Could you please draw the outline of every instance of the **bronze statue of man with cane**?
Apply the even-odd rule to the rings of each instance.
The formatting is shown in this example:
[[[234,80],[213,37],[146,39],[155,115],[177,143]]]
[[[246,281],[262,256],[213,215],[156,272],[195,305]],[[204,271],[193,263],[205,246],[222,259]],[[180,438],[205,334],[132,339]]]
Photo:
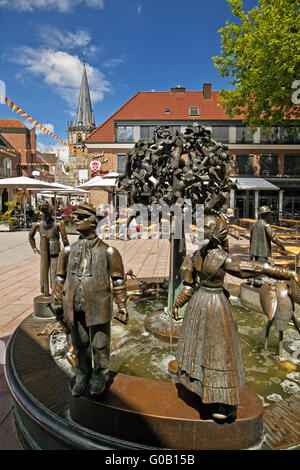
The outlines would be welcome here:
[[[122,259],[117,249],[109,246],[97,237],[96,230],[99,219],[96,215],[96,210],[88,205],[82,205],[73,213],[77,216],[76,229],[80,234],[79,240],[62,251],[59,257],[53,292],[55,303],[56,317],[62,321],[69,330],[75,354],[75,361],[76,379],[72,391],[72,396],[77,397],[83,394],[90,382],[89,395],[99,395],[104,391],[109,371],[110,345],[110,324],[113,312],[112,299],[112,293],[118,308],[115,318],[126,324],[128,320],[126,305],[127,296],[124,269]]]

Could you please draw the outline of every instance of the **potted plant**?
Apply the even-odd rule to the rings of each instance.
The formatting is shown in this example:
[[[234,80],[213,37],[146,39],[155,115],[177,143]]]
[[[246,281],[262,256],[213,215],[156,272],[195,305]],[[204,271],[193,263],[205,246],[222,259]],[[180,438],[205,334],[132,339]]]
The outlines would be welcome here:
[[[74,211],[76,210],[77,206],[74,205],[74,206],[70,204],[66,207],[62,209],[61,218],[62,216],[62,221],[64,224],[68,235],[69,234],[77,234],[78,232],[76,231],[75,224],[75,218]]]
[[[18,228],[19,226],[19,222],[17,217],[14,217],[14,209],[15,209],[17,205],[17,201],[13,200],[15,201],[9,201],[4,204],[8,207],[8,209],[3,215],[1,211],[0,214],[0,231],[12,231]]]

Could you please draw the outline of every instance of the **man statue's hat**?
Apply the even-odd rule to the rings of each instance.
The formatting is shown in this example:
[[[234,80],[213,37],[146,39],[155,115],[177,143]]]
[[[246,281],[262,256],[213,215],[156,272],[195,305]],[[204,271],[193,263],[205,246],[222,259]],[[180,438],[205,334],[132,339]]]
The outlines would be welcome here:
[[[87,204],[82,204],[77,207],[77,208],[74,212],[74,214],[78,214],[90,216],[96,216],[96,209],[92,207]]]
[[[259,206],[258,213],[259,214],[270,213],[272,212],[269,206],[261,206],[260,208]]]

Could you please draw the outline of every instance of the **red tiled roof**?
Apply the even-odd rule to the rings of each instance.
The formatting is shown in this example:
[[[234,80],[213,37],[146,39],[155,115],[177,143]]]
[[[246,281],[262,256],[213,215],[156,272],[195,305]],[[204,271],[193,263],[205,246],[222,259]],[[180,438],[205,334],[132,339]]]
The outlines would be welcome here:
[[[37,151],[36,152],[36,157],[40,160],[51,165],[56,164],[58,160],[58,158],[56,154],[50,153],[44,153]]]
[[[0,127],[21,128],[27,128],[22,122],[16,119],[0,119]]]
[[[230,120],[221,104],[219,104],[218,99],[219,91],[211,91],[211,99],[204,99],[202,91],[191,91],[173,92],[169,91],[157,92],[153,92],[138,92],[134,95],[120,108],[90,134],[86,140],[87,143],[110,142],[114,142],[114,120],[188,120],[192,121],[203,120]],[[189,106],[199,106],[200,116],[189,116]],[[234,119],[242,119],[242,116],[234,116]],[[171,111],[167,113],[164,111],[167,107]]]

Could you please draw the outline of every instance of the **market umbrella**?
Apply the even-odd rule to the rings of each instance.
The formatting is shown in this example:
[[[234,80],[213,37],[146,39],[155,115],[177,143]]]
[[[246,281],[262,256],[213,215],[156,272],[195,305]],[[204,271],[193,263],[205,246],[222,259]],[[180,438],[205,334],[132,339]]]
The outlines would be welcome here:
[[[96,176],[79,186],[80,189],[93,190],[91,189],[98,190],[96,189],[104,190],[108,192],[114,192],[116,185],[116,184],[118,173],[114,172],[111,172],[100,176]]]
[[[88,191],[79,188],[75,188],[71,186],[62,184],[60,183],[50,183],[52,184],[54,189],[52,190],[55,192],[66,193],[71,194],[75,194],[88,193]]]
[[[40,180],[23,176],[17,177],[0,179],[0,187],[11,188],[23,189],[24,191],[23,206],[24,204],[24,226],[26,229],[26,195],[25,193],[26,189],[30,189],[34,190],[39,189],[52,189],[54,192],[55,183],[50,183]]]
[[[116,188],[117,180],[118,173],[114,172],[110,172],[102,175],[96,176],[79,186],[80,189],[93,190],[103,190],[110,194],[111,194],[113,199],[116,192]]]
[[[88,194],[88,191],[82,189],[71,187],[73,186],[66,185],[59,183],[50,183],[51,186],[52,184],[52,189],[54,197],[54,217],[56,221],[56,196],[59,195],[71,195],[75,194],[82,195],[82,196]],[[44,191],[49,191],[48,189]]]

